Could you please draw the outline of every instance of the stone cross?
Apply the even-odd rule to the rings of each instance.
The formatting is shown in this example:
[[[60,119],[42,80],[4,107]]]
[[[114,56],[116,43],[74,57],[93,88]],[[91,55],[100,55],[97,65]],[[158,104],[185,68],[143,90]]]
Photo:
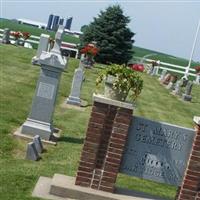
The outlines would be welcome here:
[[[65,69],[66,61],[61,55],[59,51],[58,52],[60,42],[54,45],[56,46],[51,50],[53,51],[47,52],[43,51],[39,59],[39,63],[41,66],[41,72],[37,83],[35,95],[33,98],[32,107],[29,115],[27,119],[23,125],[22,124],[21,133],[24,134],[30,135],[32,136],[39,135],[42,139],[49,140],[53,137],[53,132],[54,130],[52,121],[58,91],[61,74],[64,69]],[[64,33],[64,27],[59,38],[61,40]]]
[[[41,34],[40,39],[38,46],[38,47],[36,54],[37,55],[32,58],[32,64],[37,65],[39,65],[39,61],[38,63],[40,57],[42,53],[42,51],[46,51],[44,52],[48,51],[48,47],[50,36],[46,34]]]
[[[10,29],[6,28],[5,28],[3,33],[2,42],[2,43],[7,44],[11,43],[10,42]]]
[[[191,101],[192,99],[191,93],[193,85],[192,81],[188,81],[187,86],[186,84],[185,92],[182,96],[182,99],[185,101]]]
[[[70,94],[66,101],[67,104],[70,104],[79,106],[81,105],[81,101],[80,96],[82,84],[84,77],[84,73],[82,61],[80,61],[79,66],[76,70],[75,68],[75,70],[72,83],[71,90]]]
[[[164,78],[167,72],[167,70],[162,70],[161,76],[159,77],[159,81],[162,81]]]

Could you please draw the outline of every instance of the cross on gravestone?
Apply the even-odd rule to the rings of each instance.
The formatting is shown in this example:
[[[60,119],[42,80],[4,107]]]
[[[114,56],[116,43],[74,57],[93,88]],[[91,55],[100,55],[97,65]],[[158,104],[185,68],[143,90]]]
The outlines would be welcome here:
[[[52,121],[53,117],[54,110],[61,74],[65,67],[67,63],[65,59],[61,55],[58,39],[61,40],[64,33],[64,27],[59,25],[59,33],[63,33],[58,38],[58,34],[56,34],[56,42],[54,48],[49,52],[45,52],[43,51],[39,59],[39,62],[41,66],[41,70],[38,82],[37,83],[35,95],[33,98],[32,107],[28,117],[24,124],[22,125],[21,132],[23,134],[31,135],[32,136],[39,135],[42,139],[49,140],[53,137],[53,132],[54,130]]]
[[[10,42],[10,29],[6,28],[5,27],[2,38],[2,43],[7,44],[11,43]]]
[[[32,64],[37,65],[39,65],[39,59],[42,53],[42,51],[46,51],[44,52],[48,51],[48,47],[50,36],[46,34],[41,34],[40,39],[38,46],[38,47],[36,54],[37,55],[32,58]]]
[[[80,96],[82,84],[84,77],[84,73],[82,61],[80,61],[79,66],[75,71],[74,74],[72,83],[71,90],[70,94],[66,101],[67,104],[70,104],[79,106],[81,105],[81,101]]]
[[[38,153],[34,142],[31,142],[27,144],[26,159],[29,160],[34,160],[35,161],[40,159],[40,157]]]
[[[167,70],[162,70],[161,76],[159,77],[159,81],[163,81],[164,78],[167,72]]]
[[[192,99],[191,93],[193,84],[192,81],[188,81],[187,86],[186,84],[185,92],[182,96],[182,99],[185,101],[191,101]]]
[[[44,150],[41,139],[39,135],[36,135],[35,137],[34,135],[33,142],[35,145],[36,149],[38,153],[42,153]]]

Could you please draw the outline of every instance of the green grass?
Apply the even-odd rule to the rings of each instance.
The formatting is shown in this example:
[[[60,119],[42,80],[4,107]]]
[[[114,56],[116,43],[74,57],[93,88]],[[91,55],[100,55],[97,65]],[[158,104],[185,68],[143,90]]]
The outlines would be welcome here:
[[[0,45],[1,65],[0,75],[1,79],[0,90],[0,131],[1,135],[0,146],[0,199],[7,200],[13,199],[18,200],[32,200],[37,198],[31,197],[31,193],[39,177],[44,176],[52,177],[54,173],[58,173],[75,176],[78,164],[89,117],[90,116],[91,106],[86,107],[84,111],[61,107],[62,103],[69,94],[74,69],[78,66],[78,60],[74,59],[70,59],[67,69],[62,75],[54,117],[54,125],[62,130],[62,134],[57,146],[46,146],[47,152],[42,155],[42,160],[36,162],[25,160],[26,141],[14,139],[12,133],[25,121],[30,109],[33,96],[40,69],[36,66],[31,66],[31,58],[36,54],[35,50],[9,45]],[[166,89],[159,84],[155,77],[151,77],[143,73],[144,84],[144,88],[142,93],[137,102],[137,106],[134,112],[134,114],[155,120],[163,121],[192,128],[193,124],[192,119],[194,115],[199,115],[200,99],[200,87],[194,86],[192,93],[193,99],[191,103],[181,101],[176,97],[172,96]],[[168,199],[173,199],[175,194],[176,188],[174,187],[120,174],[117,180],[117,185],[123,187],[142,191]],[[92,103],[92,94],[95,89],[95,79],[101,67],[97,66],[91,70],[86,70],[85,75],[86,79],[83,85],[81,97],[91,105]]]

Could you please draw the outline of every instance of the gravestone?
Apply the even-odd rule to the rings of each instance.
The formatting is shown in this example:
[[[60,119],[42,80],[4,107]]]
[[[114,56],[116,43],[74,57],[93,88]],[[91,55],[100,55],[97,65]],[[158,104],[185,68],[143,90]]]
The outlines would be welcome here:
[[[185,92],[182,96],[182,99],[185,101],[191,101],[192,99],[191,93],[193,85],[192,81],[188,81],[187,86],[186,84]]]
[[[44,150],[41,139],[39,135],[36,135],[35,137],[34,135],[33,142],[35,145],[36,149],[38,153],[42,153]]]
[[[6,28],[5,27],[2,38],[2,43],[7,44],[11,43],[10,42],[10,29]]]
[[[27,144],[26,159],[29,160],[34,160],[35,161],[40,159],[40,157],[38,153],[34,142],[31,142]]]
[[[195,82],[196,84],[200,84],[200,74],[197,74],[196,77]]]
[[[172,90],[174,87],[174,83],[170,81],[166,87],[167,89]]]
[[[157,122],[146,119],[139,117],[134,116],[129,130],[127,141],[120,168],[120,172],[126,174],[159,182],[177,186],[181,184],[187,164],[192,146],[193,141],[195,134],[194,130],[182,127],[161,122]]]
[[[83,68],[82,59],[79,64],[79,67],[75,70],[72,83],[71,90],[70,94],[66,101],[67,104],[70,104],[79,106],[81,105],[81,101],[80,96],[82,84],[84,77],[84,72]]]
[[[176,82],[174,90],[171,92],[175,95],[181,95],[181,81],[180,80]]]
[[[152,73],[151,71],[150,75],[154,76],[158,74],[158,67],[156,66],[152,69]]]
[[[163,81],[164,78],[167,72],[167,70],[162,70],[161,76],[159,77],[159,81]]]
[[[167,73],[162,81],[163,84],[168,85],[170,81],[171,76],[172,75],[168,73],[168,75]]]
[[[66,60],[61,56],[60,51],[60,46],[64,32],[64,27],[60,25],[55,37],[55,44],[53,48],[50,52],[45,52],[43,51],[39,59],[39,62],[41,66],[41,72],[37,83],[35,95],[33,98],[32,107],[29,115],[25,123],[22,125],[21,132],[23,134],[31,135],[32,136],[39,135],[42,139],[49,140],[53,137],[53,132],[54,130],[52,121],[59,85],[61,74],[64,69],[66,64]]]
[[[40,39],[38,46],[38,47],[36,54],[37,55],[32,58],[32,64],[37,65],[39,65],[39,59],[42,53],[42,51],[48,52],[46,51],[48,51],[48,47],[50,36],[46,34],[41,34]]]

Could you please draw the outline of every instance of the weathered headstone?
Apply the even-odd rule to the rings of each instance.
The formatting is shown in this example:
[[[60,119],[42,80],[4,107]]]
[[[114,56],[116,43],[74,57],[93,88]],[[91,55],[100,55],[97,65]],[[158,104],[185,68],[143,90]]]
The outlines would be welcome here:
[[[163,81],[164,78],[167,72],[167,70],[162,70],[161,76],[159,77],[159,81]]]
[[[36,135],[35,137],[34,135],[33,142],[35,145],[36,149],[38,153],[42,153],[44,150],[43,145],[41,139],[39,135]]]
[[[66,64],[66,60],[61,56],[60,51],[60,45],[64,31],[64,27],[60,25],[55,37],[55,44],[53,48],[50,52],[45,52],[43,51],[39,59],[39,62],[41,66],[41,71],[39,79],[37,85],[35,95],[33,99],[32,106],[29,116],[26,121],[22,126],[21,133],[33,136],[38,135],[43,139],[50,140],[53,135],[53,130],[54,130],[53,126],[52,121],[54,110],[61,74],[64,69]]]
[[[191,93],[193,84],[192,81],[188,81],[187,86],[186,84],[185,92],[182,96],[182,99],[185,101],[191,101],[192,99]]]
[[[42,53],[42,51],[46,51],[44,52],[48,51],[48,47],[50,36],[46,34],[41,34],[40,39],[38,46],[38,47],[36,54],[37,55],[32,58],[32,64],[37,65],[39,65],[39,59]]]
[[[34,142],[31,142],[27,144],[26,159],[29,160],[34,160],[35,161],[40,159],[40,157],[38,153]]]
[[[162,81],[162,83],[167,85],[170,81],[171,76],[168,72],[168,75],[167,73]]]
[[[2,42],[2,43],[7,44],[11,43],[10,42],[10,29],[6,28],[5,28],[3,33]]]
[[[200,74],[197,74],[196,77],[195,83],[198,84],[200,84]]]
[[[72,83],[71,90],[69,97],[68,96],[66,103],[67,101],[67,104],[77,105],[79,106],[81,105],[81,101],[80,96],[82,84],[84,77],[84,72],[83,68],[82,61],[80,61],[79,66],[77,69],[75,69],[74,75]]]
[[[167,89],[172,90],[174,87],[174,83],[173,82],[169,82],[167,86],[166,87]]]
[[[150,75],[154,76],[158,74],[158,66],[155,66],[151,71]]]
[[[194,130],[162,122],[153,121],[139,117],[134,116],[130,127],[123,157],[121,164],[120,172],[130,175],[173,185],[181,185],[181,184],[187,164],[187,163],[195,134]]]
[[[180,80],[176,82],[174,90],[171,92],[175,95],[181,95],[181,81]]]

